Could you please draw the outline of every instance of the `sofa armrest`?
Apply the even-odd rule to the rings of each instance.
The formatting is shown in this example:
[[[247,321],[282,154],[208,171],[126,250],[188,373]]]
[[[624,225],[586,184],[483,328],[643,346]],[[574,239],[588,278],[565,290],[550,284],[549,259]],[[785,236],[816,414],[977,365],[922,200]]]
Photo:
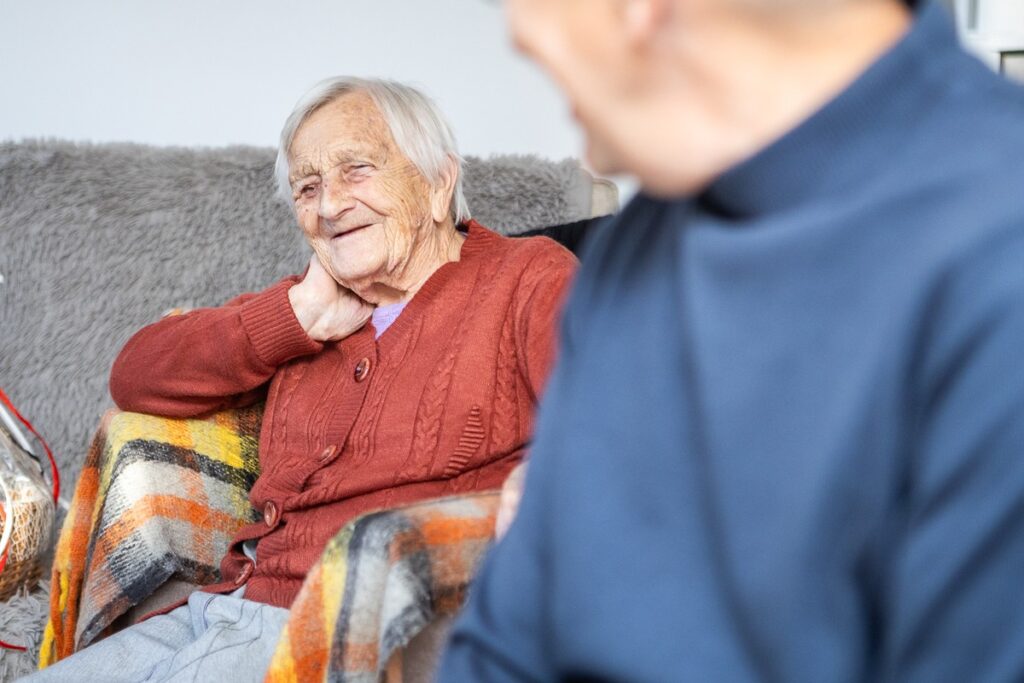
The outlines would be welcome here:
[[[61,531],[54,559],[49,620],[44,633],[39,663],[46,666],[84,647],[109,631],[116,620],[170,581],[201,585],[218,580],[220,558],[224,555],[237,528],[255,518],[247,494],[258,474],[258,436],[263,406],[222,412],[203,419],[173,419],[113,411],[106,414],[91,444]]]
[[[600,217],[618,212],[620,199],[617,185],[613,181],[602,178],[594,178],[591,197],[591,217]]]
[[[493,538],[494,523],[500,492],[493,491],[427,501],[365,515],[349,523],[328,543],[318,564],[310,571],[294,604],[267,674],[267,681],[380,680],[393,657],[436,618],[453,615],[459,610],[478,565]]]

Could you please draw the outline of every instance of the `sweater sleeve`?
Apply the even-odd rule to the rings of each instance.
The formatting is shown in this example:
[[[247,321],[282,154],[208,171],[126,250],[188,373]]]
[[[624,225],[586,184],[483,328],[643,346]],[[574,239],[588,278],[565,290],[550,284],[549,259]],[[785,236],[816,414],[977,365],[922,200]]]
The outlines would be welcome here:
[[[111,397],[122,410],[175,417],[192,417],[219,410],[250,405],[264,397],[267,383],[281,365],[292,359],[321,351],[322,345],[309,337],[296,319],[287,292],[299,279],[290,277],[259,293],[243,295],[218,308],[201,309],[182,315],[165,318],[142,329],[129,340],[114,362],[110,380]]]
[[[916,404],[919,424],[904,488],[906,517],[884,604],[888,620],[884,650],[890,655],[883,680],[916,681],[978,681],[1019,680],[1024,668],[1024,594],[1018,589],[1024,566],[1024,365],[1021,361],[1024,320],[1024,230],[1016,230],[1017,239],[995,245],[987,256],[971,255],[970,270],[946,277],[929,321],[930,331],[918,352],[921,367]]]
[[[527,382],[535,402],[539,399],[555,361],[561,314],[578,262],[571,252],[556,243],[543,239],[544,249],[534,257],[524,273],[518,294],[517,319],[517,332],[520,370]]]

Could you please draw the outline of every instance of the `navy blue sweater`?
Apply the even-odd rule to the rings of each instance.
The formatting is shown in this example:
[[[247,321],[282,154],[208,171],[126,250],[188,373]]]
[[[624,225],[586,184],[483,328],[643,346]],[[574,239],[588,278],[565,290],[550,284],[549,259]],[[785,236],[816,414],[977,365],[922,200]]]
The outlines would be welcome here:
[[[487,558],[443,662],[442,681],[565,680],[670,681],[1024,681],[1024,93],[963,53],[941,8],[923,7],[910,33],[839,96],[788,134],[718,178],[701,195],[670,202],[638,196],[614,223],[591,236],[565,318],[561,358],[544,401],[520,513],[510,532]]]

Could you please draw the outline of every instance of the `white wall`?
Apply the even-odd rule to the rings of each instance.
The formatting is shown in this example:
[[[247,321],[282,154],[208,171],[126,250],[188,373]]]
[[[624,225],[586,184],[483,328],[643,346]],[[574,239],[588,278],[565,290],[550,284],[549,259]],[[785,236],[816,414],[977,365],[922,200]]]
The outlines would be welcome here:
[[[963,29],[973,31],[986,36],[1003,37],[1007,39],[1024,40],[1024,3],[1020,0],[956,0],[958,20]]]
[[[1016,51],[1024,51],[1024,0],[955,0],[957,20],[965,45],[995,69],[999,67],[1001,52]]]
[[[340,73],[394,78],[418,85],[434,97],[451,120],[464,154],[535,153],[552,159],[580,155],[581,141],[560,95],[543,74],[513,51],[506,37],[499,3],[481,0],[109,0],[0,0],[0,138],[49,137],[96,141],[132,141],[163,145],[275,145],[280,126],[300,93],[321,78]]]

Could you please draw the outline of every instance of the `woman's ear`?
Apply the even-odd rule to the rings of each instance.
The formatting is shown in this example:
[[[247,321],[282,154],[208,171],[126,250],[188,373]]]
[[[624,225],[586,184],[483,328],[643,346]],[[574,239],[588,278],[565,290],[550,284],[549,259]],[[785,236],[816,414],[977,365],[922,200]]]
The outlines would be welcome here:
[[[432,217],[435,223],[443,223],[451,216],[451,204],[455,188],[459,175],[459,166],[453,157],[449,156],[446,161],[441,180],[436,186],[432,187],[430,196]]]

